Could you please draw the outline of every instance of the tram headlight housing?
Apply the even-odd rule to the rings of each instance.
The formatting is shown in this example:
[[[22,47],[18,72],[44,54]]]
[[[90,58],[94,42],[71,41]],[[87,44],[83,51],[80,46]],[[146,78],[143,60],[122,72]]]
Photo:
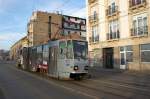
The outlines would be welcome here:
[[[78,70],[78,66],[74,66],[74,70]]]

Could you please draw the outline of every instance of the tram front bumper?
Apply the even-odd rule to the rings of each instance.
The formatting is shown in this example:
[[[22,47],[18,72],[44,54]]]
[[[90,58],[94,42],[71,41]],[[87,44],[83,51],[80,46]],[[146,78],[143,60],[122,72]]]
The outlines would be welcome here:
[[[86,73],[70,73],[70,78],[74,79],[75,78],[82,78],[88,74]]]

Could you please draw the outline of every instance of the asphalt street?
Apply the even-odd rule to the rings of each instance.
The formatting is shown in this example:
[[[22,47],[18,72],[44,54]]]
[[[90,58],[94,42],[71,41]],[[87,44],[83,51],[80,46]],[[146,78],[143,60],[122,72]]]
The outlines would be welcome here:
[[[14,65],[10,64],[2,64],[1,62],[0,67],[0,99],[91,99],[91,98],[81,93],[81,94],[70,89],[66,87],[61,87],[61,85],[57,84],[54,83],[56,82],[46,81],[46,80],[35,76],[27,72],[21,71],[14,67]]]
[[[91,73],[91,78],[87,78],[80,81],[65,81],[54,79],[38,73],[32,73],[21,70],[15,67],[16,66],[12,63],[2,63],[4,62],[0,63],[0,99],[150,99],[150,73],[144,73],[132,71],[125,71],[113,70],[98,68],[91,68],[89,72],[90,75]]]

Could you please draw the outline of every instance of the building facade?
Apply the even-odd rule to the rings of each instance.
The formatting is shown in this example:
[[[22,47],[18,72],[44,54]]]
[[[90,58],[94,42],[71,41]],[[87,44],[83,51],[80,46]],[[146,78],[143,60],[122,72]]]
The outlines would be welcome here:
[[[10,59],[12,60],[16,60],[18,57],[20,52],[20,48],[21,49],[24,47],[28,47],[28,40],[26,35],[25,37],[24,37],[18,41],[11,47],[10,52]]]
[[[70,34],[79,35],[81,38],[86,39],[86,21],[85,19],[71,16],[64,15],[56,13],[51,13],[39,11],[36,11],[35,13],[34,11],[27,26],[28,32],[29,46],[32,46],[42,44],[48,41],[49,40],[60,38],[60,36],[65,36]]]
[[[107,68],[125,69],[134,70],[150,70],[150,17],[150,1],[148,0],[86,0],[87,6],[87,13],[88,11],[87,20],[87,39],[89,43],[89,50],[91,62],[92,65]]]

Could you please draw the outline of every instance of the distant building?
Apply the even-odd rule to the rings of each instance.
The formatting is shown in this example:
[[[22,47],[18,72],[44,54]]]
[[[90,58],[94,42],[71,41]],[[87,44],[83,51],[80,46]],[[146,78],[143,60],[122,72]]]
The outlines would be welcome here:
[[[28,47],[28,40],[26,35],[25,37],[24,37],[18,41],[11,47],[10,52],[10,59],[15,60],[18,58],[19,53],[20,49],[22,49],[24,47]]]
[[[9,51],[3,50],[1,48],[0,53],[0,61],[5,61],[9,60]]]
[[[89,46],[90,58],[93,59],[92,63],[94,66],[98,66],[106,68],[128,69],[133,70],[150,70],[150,0],[86,0],[87,4],[88,15],[87,20],[87,39],[89,43]]]
[[[3,56],[4,50],[1,49],[0,52],[0,60],[3,60]]]
[[[32,46],[41,44],[48,41],[49,40],[51,40],[55,38],[60,38],[58,37],[63,35],[63,36],[71,34],[78,35],[83,39],[86,39],[86,21],[85,19],[71,16],[68,16],[60,14],[44,12],[40,11],[36,11],[35,13],[34,11],[31,17],[27,27],[28,31],[27,30],[28,34],[27,34],[29,42],[29,46]]]

